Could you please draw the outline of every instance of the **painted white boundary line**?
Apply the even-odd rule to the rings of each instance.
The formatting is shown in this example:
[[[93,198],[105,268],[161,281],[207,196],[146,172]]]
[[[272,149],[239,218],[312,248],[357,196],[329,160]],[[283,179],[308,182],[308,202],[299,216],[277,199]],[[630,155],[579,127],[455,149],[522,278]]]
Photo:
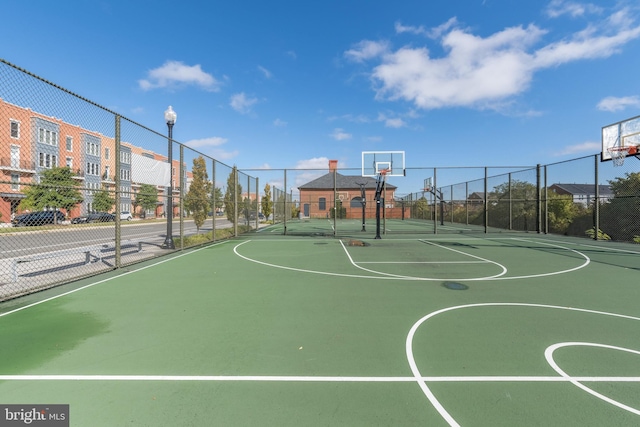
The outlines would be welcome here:
[[[236,255],[248,261],[270,267],[299,272],[304,273],[324,275],[338,277],[364,278],[368,279],[385,280],[434,281],[458,281],[462,282],[475,281],[498,280],[510,280],[534,278],[552,276],[576,271],[589,265],[591,261],[589,257],[583,253],[573,249],[550,243],[540,242],[535,240],[516,238],[501,238],[493,240],[514,240],[532,243],[537,243],[561,249],[578,254],[585,260],[582,264],[569,269],[529,275],[515,276],[504,276],[508,270],[499,263],[481,258],[464,252],[449,248],[442,247],[474,258],[482,260],[487,263],[492,263],[502,268],[503,272],[494,276],[463,278],[446,278],[422,277],[395,275],[365,268],[354,261],[344,244],[342,240],[338,240],[346,255],[350,263],[355,267],[361,270],[371,273],[371,275],[360,275],[313,270],[291,267],[278,264],[269,263],[245,256],[239,253],[239,248],[244,245],[253,241],[247,240],[235,246],[233,250]],[[422,239],[409,239],[413,241],[419,241],[441,247],[441,246],[429,241]],[[257,240],[256,242],[265,241],[263,240]]]
[[[367,377],[313,376],[235,376],[201,375],[195,376],[183,375],[70,375],[0,375],[0,381],[133,381],[187,381],[235,382],[361,382],[383,383],[406,382],[416,382],[420,381],[429,382],[536,382],[607,382],[640,383],[640,377],[582,377],[548,376],[454,376],[432,377]]]
[[[418,328],[425,322],[431,318],[443,313],[455,310],[462,309],[484,307],[528,307],[565,310],[577,312],[608,316],[638,321],[640,321],[640,318],[626,315],[578,308],[539,304],[527,303],[479,303],[448,307],[431,313],[418,320],[411,328],[406,339],[405,347],[407,359],[411,370],[424,394],[447,423],[453,427],[459,427],[459,425],[439,401],[429,387],[426,381],[421,380],[423,377],[417,366],[413,353],[413,339]],[[571,378],[562,371],[555,370],[560,373],[567,379]],[[554,347],[552,350],[546,349],[545,354],[549,360],[547,354],[553,352]],[[579,384],[576,379],[571,379],[570,383]],[[556,368],[552,363],[552,367]]]
[[[32,303],[4,313],[0,313],[0,318],[26,309],[35,306],[81,291],[97,285],[141,271],[173,260],[188,255],[198,252],[201,250],[222,244],[227,243],[228,239],[226,241],[215,243],[193,250],[187,250],[188,252],[183,253],[140,268],[122,273],[84,286],[61,294]]]

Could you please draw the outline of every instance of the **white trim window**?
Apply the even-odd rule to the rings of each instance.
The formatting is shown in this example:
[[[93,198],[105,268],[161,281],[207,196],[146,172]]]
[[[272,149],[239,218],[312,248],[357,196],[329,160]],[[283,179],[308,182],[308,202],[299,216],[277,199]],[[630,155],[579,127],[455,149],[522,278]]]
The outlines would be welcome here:
[[[14,173],[12,173],[11,176],[11,190],[14,191],[19,191],[20,189],[20,174]]]
[[[90,162],[87,162],[86,167],[86,174],[89,175],[98,176],[99,174],[99,164],[94,163]]]
[[[45,153],[40,152],[38,158],[39,162],[38,163],[39,167],[49,169],[57,166],[58,164],[58,160],[56,155],[55,154],[51,154]]]
[[[99,154],[99,145],[95,143],[91,142],[87,142],[86,145],[86,154],[98,156]]]
[[[58,145],[58,134],[57,132],[48,130],[43,128],[39,128],[39,135],[38,142],[49,145],[56,146]]]
[[[10,121],[10,137],[13,139],[19,139],[20,137],[20,122],[16,120],[12,119]]]
[[[73,158],[71,157],[66,157],[66,166],[71,169],[73,168]]]
[[[73,151],[73,138],[70,136],[66,136],[66,151],[71,152]]]

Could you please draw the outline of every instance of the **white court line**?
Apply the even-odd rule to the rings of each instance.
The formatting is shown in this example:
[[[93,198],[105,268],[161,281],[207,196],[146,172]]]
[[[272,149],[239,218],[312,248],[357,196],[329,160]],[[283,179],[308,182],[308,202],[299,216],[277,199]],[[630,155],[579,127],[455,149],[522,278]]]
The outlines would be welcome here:
[[[168,258],[152,264],[116,275],[81,287],[67,292],[26,305],[4,313],[0,313],[0,318],[26,309],[35,306],[57,299],[94,286],[103,283],[135,273],[173,260],[188,255],[192,254],[211,247],[229,242],[227,241],[220,242],[209,245]]]
[[[548,309],[554,309],[608,316],[636,321],[640,321],[640,318],[632,316],[614,313],[586,309],[571,307],[556,306],[552,305],[528,303],[478,303],[474,304],[470,304],[448,307],[432,312],[418,320],[411,328],[407,336],[405,344],[405,349],[408,362],[411,370],[414,374],[416,379],[423,378],[413,355],[413,339],[419,327],[428,320],[440,314],[455,310],[462,309],[485,307],[528,307]],[[418,380],[418,384],[424,394],[446,422],[453,427],[460,427],[456,421],[440,402],[428,385],[426,381]],[[561,375],[568,379],[570,378],[566,373],[562,372]],[[571,379],[570,382],[577,384],[579,380]]]
[[[576,377],[554,376],[453,376],[431,377],[391,377],[377,376],[370,377],[342,376],[236,376],[202,375],[193,376],[189,375],[0,375],[0,381],[147,381],[165,381],[170,382],[175,381],[194,382],[198,381],[221,382],[356,382],[386,383],[401,382],[445,382],[449,383],[472,382],[572,382],[609,382],[640,383],[640,377]]]
[[[354,261],[341,239],[339,242],[347,256],[351,264],[355,267],[364,271],[385,276],[406,280],[440,281],[445,280],[459,281],[468,280],[485,280],[497,278],[507,273],[507,269],[499,263],[453,249],[449,248],[430,242],[424,242],[421,240],[417,240],[421,242],[427,243],[442,249],[447,249],[460,254],[488,263],[496,265],[503,270],[501,273],[491,276],[471,278],[456,278],[452,279],[434,278],[426,278],[392,274],[366,268],[358,264],[361,264]]]
[[[557,275],[572,272],[585,267],[591,262],[590,258],[584,254],[576,250],[558,245],[540,242],[538,243],[566,250],[578,254],[585,259],[584,263],[576,267],[565,270],[553,271],[553,272],[519,276],[503,276],[506,271],[500,274],[494,276],[463,278],[442,278],[422,277],[395,275],[384,273],[374,270],[367,269],[361,266],[357,265],[350,255],[342,240],[338,240],[351,264],[358,269],[372,273],[370,276],[322,271],[290,267],[284,265],[269,263],[240,254],[238,249],[243,245],[254,241],[247,240],[235,246],[233,250],[236,255],[248,261],[259,264],[275,268],[292,271],[330,276],[387,280],[434,281],[441,281],[445,280],[454,281],[473,281],[500,280],[512,280],[542,277]],[[437,246],[441,246],[424,239],[407,239],[405,240],[419,241]],[[506,238],[494,239],[495,240],[519,240],[530,243],[535,241],[522,239]],[[482,258],[449,248],[443,247],[477,259],[483,260]],[[293,241],[264,239],[256,242],[272,241],[292,243]],[[483,261],[495,264],[506,270],[505,267],[493,261],[487,260]],[[298,244],[301,240],[295,240]]]
[[[358,261],[357,264],[486,264],[486,261]]]

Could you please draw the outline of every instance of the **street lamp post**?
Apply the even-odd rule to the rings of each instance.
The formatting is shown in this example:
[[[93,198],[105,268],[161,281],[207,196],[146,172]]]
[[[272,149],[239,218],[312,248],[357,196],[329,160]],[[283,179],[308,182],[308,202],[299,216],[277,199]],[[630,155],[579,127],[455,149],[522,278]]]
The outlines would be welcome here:
[[[166,237],[162,248],[169,249],[176,249],[172,237],[173,204],[173,192],[172,181],[173,177],[172,170],[172,133],[173,127],[177,119],[177,115],[170,105],[164,113],[164,117],[168,127],[168,152],[169,174],[168,197],[166,205],[167,206],[166,213],[166,218],[167,222],[166,227]]]

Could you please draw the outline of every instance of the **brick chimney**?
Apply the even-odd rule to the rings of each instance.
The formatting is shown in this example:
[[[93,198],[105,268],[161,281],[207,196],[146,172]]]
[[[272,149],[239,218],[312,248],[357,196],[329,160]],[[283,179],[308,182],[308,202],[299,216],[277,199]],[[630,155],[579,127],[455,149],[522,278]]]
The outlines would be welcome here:
[[[332,172],[337,171],[338,160],[329,160],[329,171]]]

